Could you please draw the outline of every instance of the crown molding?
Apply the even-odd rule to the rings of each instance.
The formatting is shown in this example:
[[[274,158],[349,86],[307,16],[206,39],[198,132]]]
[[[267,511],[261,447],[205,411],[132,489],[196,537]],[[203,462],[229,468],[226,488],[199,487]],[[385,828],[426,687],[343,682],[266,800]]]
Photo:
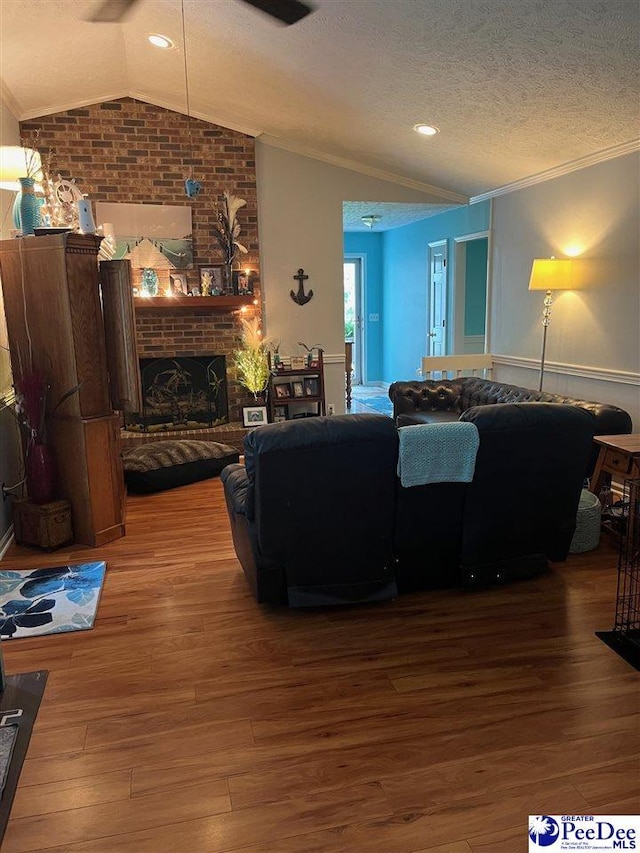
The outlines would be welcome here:
[[[470,204],[486,200],[545,182],[558,177],[640,150],[640,138],[639,138],[594,153],[563,164],[475,196],[469,199]]]
[[[469,197],[464,195],[357,162],[349,159],[334,155],[266,134],[260,134],[257,138],[261,143],[312,159],[401,186],[424,193],[438,196],[438,200],[442,200],[465,205],[469,203]]]
[[[74,109],[77,109],[109,101],[117,100],[121,98],[129,97],[129,92],[120,90],[119,91],[106,93],[101,95],[85,99],[59,103],[54,106],[49,106],[45,109],[28,110],[22,113],[18,117],[19,121],[26,121]]]
[[[629,385],[640,386],[640,373],[603,368],[592,366],[545,361],[545,373],[553,373],[580,377],[599,381],[603,381]],[[494,364],[535,370],[540,371],[540,360],[538,359],[517,356],[491,354]]]
[[[234,117],[218,114],[207,113],[191,109],[189,115],[194,118],[232,130],[256,138],[262,131],[251,125],[245,124]],[[187,115],[184,105],[176,104],[143,92],[130,91],[127,96],[148,103],[152,105],[173,111],[185,116]]]
[[[75,109],[124,98],[129,98],[172,111],[187,116],[184,106],[146,93],[133,90],[106,93],[92,98],[61,103],[53,107],[48,107],[45,111],[35,110],[19,113],[17,117],[19,121],[24,121]],[[190,116],[255,138],[261,131],[254,127],[246,125],[232,118],[195,111],[191,111]]]
[[[15,119],[19,121],[19,117],[21,109],[18,103],[15,99],[13,95],[4,82],[4,81],[0,76],[0,96],[4,104],[9,110]]]

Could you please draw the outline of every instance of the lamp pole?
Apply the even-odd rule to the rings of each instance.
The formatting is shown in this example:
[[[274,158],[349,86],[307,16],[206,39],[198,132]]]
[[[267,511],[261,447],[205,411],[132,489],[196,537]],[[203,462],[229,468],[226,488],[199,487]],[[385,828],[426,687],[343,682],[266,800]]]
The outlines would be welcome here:
[[[540,372],[539,391],[542,391],[544,373],[547,330],[551,320],[552,291],[547,289],[544,301],[543,317],[542,321],[543,327],[543,335],[541,355],[541,363]]]

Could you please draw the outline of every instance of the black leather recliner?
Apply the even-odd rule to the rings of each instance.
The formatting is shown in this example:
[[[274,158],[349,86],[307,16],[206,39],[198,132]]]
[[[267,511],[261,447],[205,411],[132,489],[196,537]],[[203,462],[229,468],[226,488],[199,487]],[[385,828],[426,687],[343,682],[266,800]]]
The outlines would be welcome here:
[[[397,595],[392,551],[398,438],[393,420],[383,415],[364,414],[299,419],[257,428],[245,437],[245,467],[230,465],[222,473],[235,549],[257,601],[286,601],[293,606],[336,604],[387,598]]]
[[[562,561],[566,559],[576,524],[576,517],[586,462],[589,457],[595,425],[595,415],[582,407],[534,402],[472,407],[461,416],[461,420],[474,423],[479,430],[480,442],[474,475],[466,494],[462,524],[461,570],[463,583],[481,583],[527,576],[547,569],[547,560]]]

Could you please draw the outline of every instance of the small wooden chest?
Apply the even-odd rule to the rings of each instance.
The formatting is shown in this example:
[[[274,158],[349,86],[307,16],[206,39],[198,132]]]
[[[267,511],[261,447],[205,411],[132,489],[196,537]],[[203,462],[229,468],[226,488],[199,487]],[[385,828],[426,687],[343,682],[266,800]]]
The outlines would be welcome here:
[[[53,550],[73,541],[73,536],[70,505],[68,501],[56,501],[39,505],[26,499],[16,501],[13,506],[13,521],[15,541],[21,545],[34,545],[49,550]]]

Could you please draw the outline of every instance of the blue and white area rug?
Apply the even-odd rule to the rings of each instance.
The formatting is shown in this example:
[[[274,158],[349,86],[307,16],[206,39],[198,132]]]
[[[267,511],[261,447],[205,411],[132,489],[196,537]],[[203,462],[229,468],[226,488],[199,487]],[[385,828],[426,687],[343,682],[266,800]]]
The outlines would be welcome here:
[[[391,416],[393,412],[393,404],[389,397],[380,395],[371,397],[359,398],[359,402],[379,413]]]
[[[1,640],[91,629],[94,622],[107,564],[102,561],[88,563],[27,570],[0,570],[0,636]]]

